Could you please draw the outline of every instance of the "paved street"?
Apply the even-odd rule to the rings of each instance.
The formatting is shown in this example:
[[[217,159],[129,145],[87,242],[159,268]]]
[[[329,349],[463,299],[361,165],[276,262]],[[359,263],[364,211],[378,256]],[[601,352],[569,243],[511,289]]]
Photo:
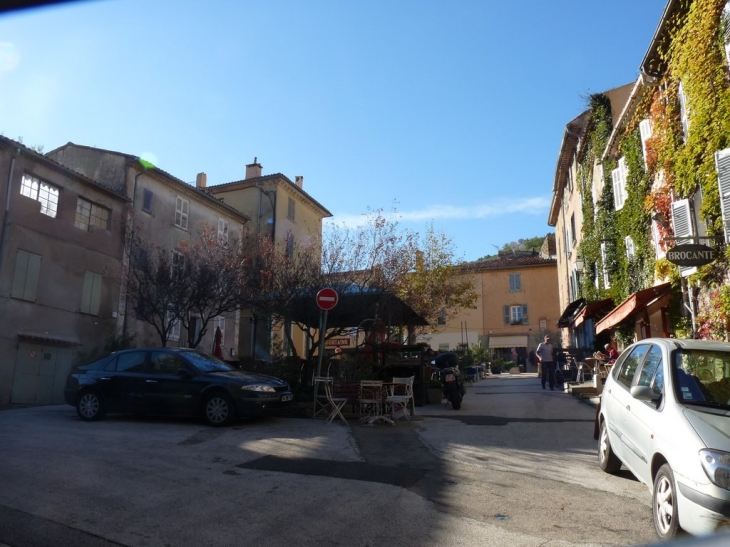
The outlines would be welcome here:
[[[311,419],[273,418],[242,422],[230,428],[214,429],[190,420],[112,416],[98,423],[81,423],[71,406],[33,407],[0,411],[0,542],[12,547],[107,545],[144,546],[211,545],[500,546],[632,545],[654,542],[649,491],[626,472],[614,477],[603,474],[597,466],[593,433],[594,408],[562,392],[543,391],[534,375],[489,377],[470,387],[460,411],[433,405],[416,408],[416,420],[391,426],[329,425]]]

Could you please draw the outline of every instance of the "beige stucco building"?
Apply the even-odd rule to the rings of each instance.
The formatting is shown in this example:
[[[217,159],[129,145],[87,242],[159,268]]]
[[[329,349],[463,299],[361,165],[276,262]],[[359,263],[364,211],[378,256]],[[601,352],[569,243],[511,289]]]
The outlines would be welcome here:
[[[211,186],[207,188],[215,198],[243,213],[252,220],[247,228],[257,235],[272,237],[281,251],[293,256],[296,248],[310,248],[318,257],[321,253],[322,219],[333,216],[328,210],[304,190],[304,176],[296,176],[294,182],[281,173],[262,175],[262,166],[255,157],[253,163],[247,165],[245,179]],[[238,345],[241,358],[268,359],[273,350],[288,354],[288,349],[280,329],[289,328],[299,356],[306,354],[306,337],[292,325],[271,325],[267,318],[258,317],[248,309],[242,312]],[[282,348],[272,348],[273,343],[282,343]]]
[[[434,349],[444,351],[479,344],[490,349],[493,355],[507,356],[513,352],[519,359],[525,359],[529,351],[536,347],[544,333],[553,329],[560,314],[559,305],[556,260],[552,255],[549,235],[541,253],[524,251],[502,252],[495,259],[473,262],[461,266],[464,275],[469,276],[478,295],[476,309],[465,310],[444,325],[438,332],[423,338]]]
[[[104,185],[16,142],[0,136],[0,220],[2,228],[0,243],[0,403],[62,404],[66,377],[72,365],[102,354],[106,340],[115,330],[118,320],[120,288],[117,273],[121,270],[124,252],[125,213],[131,201],[120,189]]]

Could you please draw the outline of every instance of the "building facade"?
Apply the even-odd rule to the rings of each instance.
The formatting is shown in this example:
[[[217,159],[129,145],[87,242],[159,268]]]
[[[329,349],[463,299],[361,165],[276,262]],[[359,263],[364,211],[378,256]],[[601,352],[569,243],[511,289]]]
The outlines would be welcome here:
[[[0,136],[0,201],[4,204],[0,216],[2,234],[0,241],[0,391],[0,404],[13,403],[49,404],[62,403],[66,376],[73,365],[103,353],[106,340],[114,334],[118,320],[120,287],[118,274],[121,270],[124,256],[125,215],[131,200],[118,189],[104,185],[16,142]]]

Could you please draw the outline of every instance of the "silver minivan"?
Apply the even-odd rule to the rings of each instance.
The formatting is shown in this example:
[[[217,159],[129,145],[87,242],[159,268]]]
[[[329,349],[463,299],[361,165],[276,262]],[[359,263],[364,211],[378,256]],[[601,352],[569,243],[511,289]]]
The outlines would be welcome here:
[[[730,530],[730,344],[695,340],[652,338],[633,343],[621,354],[606,379],[597,418],[599,464],[606,473],[616,473],[623,465],[651,489],[653,518],[657,535],[662,539],[673,538],[681,529],[697,536]]]

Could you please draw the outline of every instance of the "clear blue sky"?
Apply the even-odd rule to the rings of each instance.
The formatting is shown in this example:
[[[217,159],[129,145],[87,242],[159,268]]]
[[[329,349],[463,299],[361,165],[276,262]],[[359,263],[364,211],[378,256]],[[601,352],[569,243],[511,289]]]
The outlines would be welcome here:
[[[257,157],[265,174],[304,175],[304,189],[333,213],[335,220],[350,222],[370,208],[398,209],[403,227],[423,231],[430,223],[453,239],[460,259],[474,260],[513,240],[551,233],[547,220],[557,156],[565,124],[586,109],[586,96],[634,81],[665,5],[665,0],[328,0],[102,0],[21,11],[0,16],[0,133],[50,150],[69,141],[144,156],[180,179],[194,182],[196,173],[207,172],[209,186],[245,178],[245,165]]]

